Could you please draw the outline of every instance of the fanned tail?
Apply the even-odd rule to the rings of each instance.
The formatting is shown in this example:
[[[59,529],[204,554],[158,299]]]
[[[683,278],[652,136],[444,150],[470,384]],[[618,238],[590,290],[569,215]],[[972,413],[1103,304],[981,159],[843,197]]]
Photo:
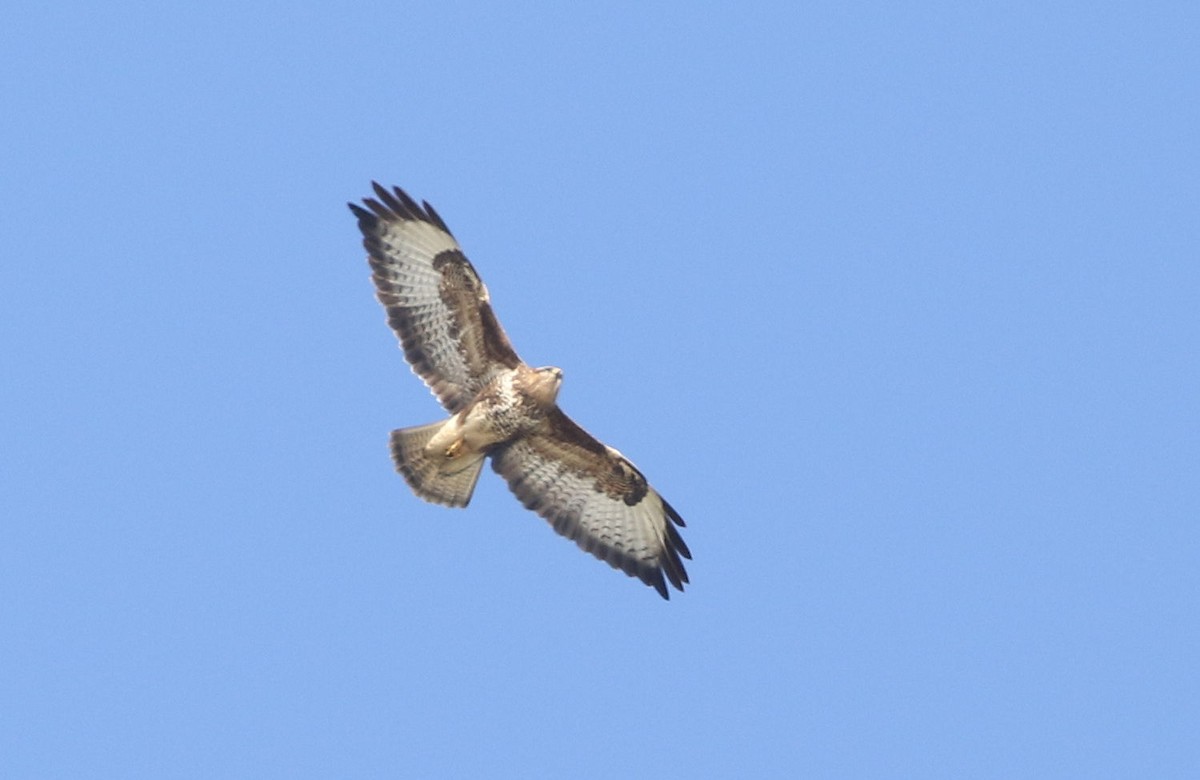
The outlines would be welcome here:
[[[447,422],[442,421],[427,425],[393,430],[390,438],[393,461],[397,470],[405,479],[416,495],[427,501],[453,507],[465,507],[469,503],[482,468],[486,453],[464,453],[454,461],[452,467],[447,459],[430,457],[425,448],[430,440]]]

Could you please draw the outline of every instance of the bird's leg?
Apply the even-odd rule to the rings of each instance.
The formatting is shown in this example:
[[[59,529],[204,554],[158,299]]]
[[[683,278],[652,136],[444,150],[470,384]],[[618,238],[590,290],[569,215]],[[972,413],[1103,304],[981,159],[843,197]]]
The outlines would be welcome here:
[[[458,438],[445,449],[445,457],[448,459],[452,459],[460,455],[463,449],[464,439],[462,438]]]

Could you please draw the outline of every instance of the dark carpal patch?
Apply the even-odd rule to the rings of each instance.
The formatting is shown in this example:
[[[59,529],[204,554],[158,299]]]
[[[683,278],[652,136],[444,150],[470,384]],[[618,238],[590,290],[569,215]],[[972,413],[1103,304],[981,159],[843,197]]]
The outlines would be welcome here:
[[[432,266],[442,274],[439,293],[448,310],[459,314],[462,319],[469,318],[475,322],[465,322],[455,318],[456,337],[479,333],[483,342],[467,352],[484,356],[488,362],[496,362],[513,369],[521,362],[504,333],[485,295],[485,288],[473,266],[460,250],[445,250],[433,258]],[[483,366],[472,366],[482,371]],[[464,353],[464,359],[469,359],[469,355]]]
[[[647,482],[642,474],[627,460],[623,458],[618,458],[613,461],[609,472],[597,479],[597,489],[601,490],[612,497],[621,499],[627,506],[635,506],[645,498],[648,488]]]

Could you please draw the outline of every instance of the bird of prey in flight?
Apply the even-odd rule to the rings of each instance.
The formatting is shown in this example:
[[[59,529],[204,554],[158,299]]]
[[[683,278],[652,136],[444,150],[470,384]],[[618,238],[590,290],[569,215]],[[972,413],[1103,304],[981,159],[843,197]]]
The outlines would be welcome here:
[[[558,533],[573,540],[587,552],[656,589],[663,598],[668,598],[667,581],[681,592],[688,578],[681,559],[692,557],[677,528],[685,525],[681,517],[625,456],[590,435],[561,410],[555,401],[563,378],[560,368],[532,368],[519,358],[494,314],[488,291],[441,217],[428,203],[419,203],[398,187],[389,190],[374,183],[374,196],[348,205],[358,220],[379,300],[411,366],[451,416],[431,424],[394,430],[390,440],[394,465],[420,499],[453,507],[467,506],[486,458],[525,507],[545,518]]]

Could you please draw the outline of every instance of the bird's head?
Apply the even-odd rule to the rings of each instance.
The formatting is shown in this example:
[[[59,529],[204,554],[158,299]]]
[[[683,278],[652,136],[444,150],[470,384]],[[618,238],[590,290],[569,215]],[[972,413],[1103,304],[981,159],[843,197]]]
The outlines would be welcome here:
[[[556,367],[542,367],[535,370],[532,385],[530,391],[533,396],[544,405],[549,406],[555,403],[562,381],[562,370]]]

